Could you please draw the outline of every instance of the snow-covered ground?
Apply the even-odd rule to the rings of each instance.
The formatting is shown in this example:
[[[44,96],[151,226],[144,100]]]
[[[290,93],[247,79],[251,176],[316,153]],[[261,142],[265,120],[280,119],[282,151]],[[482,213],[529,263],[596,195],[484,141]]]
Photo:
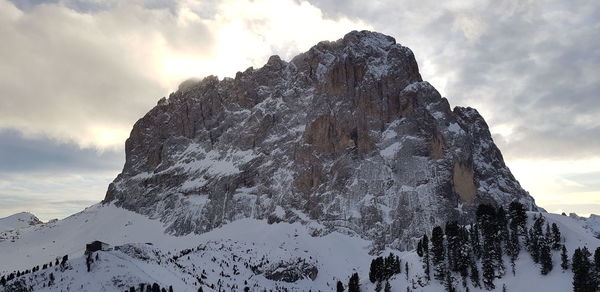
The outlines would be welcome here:
[[[169,249],[189,247],[192,241],[197,240],[198,236],[193,235],[178,237],[174,237],[164,233],[164,226],[158,221],[149,219],[145,216],[110,205],[102,205],[98,204],[87,208],[83,211],[61,220],[32,226],[6,232],[0,234],[0,273],[16,270],[24,270],[64,255],[74,258],[83,255],[87,243],[98,240],[114,245],[119,245],[127,243],[151,242],[159,248]],[[10,238],[10,240],[3,240],[3,238]]]
[[[598,238],[600,238],[600,216],[598,215],[593,214],[588,217],[581,217],[573,213],[572,213],[568,216],[570,217],[577,220],[581,222],[582,226],[589,230]]]
[[[247,286],[252,291],[260,291],[264,288],[276,290],[285,288],[292,291],[332,291],[339,279],[346,285],[351,274],[357,272],[361,279],[362,291],[374,291],[374,285],[368,281],[369,264],[376,255],[370,255],[371,243],[358,237],[337,233],[312,237],[313,228],[297,223],[268,224],[264,221],[249,219],[239,220],[204,234],[175,237],[163,233],[164,227],[159,221],[110,205],[96,205],[61,221],[22,228],[13,232],[14,240],[0,240],[0,274],[15,270],[23,270],[52,261],[68,253],[70,259],[66,270],[56,266],[20,277],[37,291],[122,291],[142,283],[157,283],[164,287],[172,286],[175,291],[196,291],[201,285],[204,291],[222,290],[227,291],[241,291]],[[507,276],[494,282],[499,292],[505,284],[508,291],[571,291],[571,271],[562,271],[559,266],[560,254],[554,251],[554,270],[548,275],[543,277],[527,252],[522,251],[516,266],[516,277],[511,274],[507,258]],[[544,213],[548,221],[557,223],[564,237],[570,256],[575,248],[585,246],[592,250],[600,245],[600,241],[575,218]],[[402,259],[402,273],[391,279],[392,291],[406,291],[423,274],[421,260],[414,252],[398,252],[387,250],[383,255],[394,252]],[[86,243],[99,239],[119,249],[96,252],[98,259],[91,264],[91,271],[87,273],[86,258],[83,254]],[[299,275],[302,279],[292,283],[271,280],[279,273]],[[425,287],[416,286],[412,291],[444,291],[442,284],[433,280]],[[52,286],[47,285],[51,272],[56,280]],[[317,271],[314,280],[310,278],[313,266]],[[408,281],[405,272],[405,262],[409,265]],[[480,291],[470,286],[470,291]],[[459,284],[458,291],[465,291]],[[305,270],[296,267],[305,266]]]
[[[21,212],[4,218],[0,218],[0,232],[3,232],[11,230],[18,229],[34,225],[40,224],[42,223],[37,217],[30,213],[25,212]]]

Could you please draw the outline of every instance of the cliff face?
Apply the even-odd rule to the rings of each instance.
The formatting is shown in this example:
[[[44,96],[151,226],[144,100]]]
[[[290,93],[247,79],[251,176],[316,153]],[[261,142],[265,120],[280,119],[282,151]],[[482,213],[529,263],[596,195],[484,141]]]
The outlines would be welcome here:
[[[334,42],[322,42],[287,63],[274,55],[263,68],[239,72],[234,79],[210,77],[198,82],[185,82],[136,123],[126,144],[126,162],[122,172],[110,185],[104,201],[162,220],[168,225],[167,231],[175,234],[202,233],[237,219],[249,217],[281,221],[301,221],[312,225],[316,235],[333,230],[358,234],[379,244],[402,248],[409,246],[412,238],[447,220],[460,218],[482,202],[506,205],[516,199],[535,209],[534,200],[523,190],[505,165],[501,154],[492,139],[486,123],[475,109],[450,106],[429,83],[422,81],[413,53],[390,37],[375,32],[355,31]]]

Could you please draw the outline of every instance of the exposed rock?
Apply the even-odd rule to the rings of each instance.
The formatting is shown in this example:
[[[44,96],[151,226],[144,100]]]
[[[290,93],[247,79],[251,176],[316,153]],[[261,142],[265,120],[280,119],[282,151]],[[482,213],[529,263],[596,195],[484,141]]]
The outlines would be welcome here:
[[[275,281],[280,281],[292,283],[304,279],[310,279],[314,281],[317,277],[318,273],[318,269],[313,265],[299,260],[296,262],[281,262],[276,265],[271,266],[268,270],[264,272],[265,278]]]
[[[475,109],[458,107],[451,110],[448,102],[429,83],[422,81],[413,53],[388,36],[368,31],[355,31],[334,42],[322,42],[287,62],[274,55],[261,69],[250,69],[219,81],[214,75],[199,81],[185,82],[135,124],[126,145],[126,162],[122,172],[109,187],[104,200],[166,222],[169,232],[176,234],[201,233],[241,218],[275,218],[286,221],[316,222],[314,234],[324,234],[332,230],[356,234],[396,248],[412,247],[414,238],[447,220],[461,220],[481,202],[505,205],[516,199],[535,209],[533,200],[511,174],[492,139],[485,122]]]

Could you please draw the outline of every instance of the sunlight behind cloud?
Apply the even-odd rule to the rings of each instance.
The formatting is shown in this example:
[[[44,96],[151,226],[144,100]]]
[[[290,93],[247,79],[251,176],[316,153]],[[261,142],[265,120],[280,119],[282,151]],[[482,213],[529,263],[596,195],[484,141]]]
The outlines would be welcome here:
[[[345,18],[334,20],[324,18],[321,11],[307,2],[271,0],[254,1],[242,0],[231,0],[221,2],[216,8],[214,17],[210,19],[203,19],[192,11],[197,11],[192,4],[180,8],[179,14],[188,21],[199,21],[208,27],[214,37],[214,43],[209,53],[187,54],[175,48],[167,47],[159,57],[161,65],[157,67],[158,75],[162,77],[162,81],[168,80],[169,88],[176,88],[177,84],[188,78],[215,75],[221,77],[233,77],[237,71],[243,71],[250,66],[257,67],[263,66],[270,55],[277,54],[284,59],[289,59],[299,53],[308,49],[319,41],[324,40],[336,40],[351,30],[372,29],[372,27],[362,22],[351,21]]]
[[[232,76],[250,66],[259,67],[265,64],[270,55],[277,54],[286,60],[322,40],[336,40],[353,29],[373,29],[364,23],[341,18],[333,20],[325,18],[319,9],[305,1],[281,0],[232,0],[210,3],[199,1],[184,1],[171,7],[147,8],[144,1],[115,2],[98,11],[81,11],[68,5],[69,2],[45,3],[22,12],[6,0],[0,0],[0,24],[0,36],[7,45],[0,47],[0,62],[5,70],[0,70],[2,94],[13,98],[0,99],[0,128],[14,128],[32,135],[44,135],[66,142],[74,142],[83,147],[103,148],[121,148],[134,122],[155,105],[157,100],[175,90],[181,82],[187,79],[216,75],[220,77]]]

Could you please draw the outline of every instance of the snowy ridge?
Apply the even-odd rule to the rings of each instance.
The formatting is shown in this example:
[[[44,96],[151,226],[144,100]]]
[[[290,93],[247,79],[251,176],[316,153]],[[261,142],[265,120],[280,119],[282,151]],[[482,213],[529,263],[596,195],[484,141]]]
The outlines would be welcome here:
[[[594,237],[600,238],[600,216],[598,215],[592,214],[588,217],[581,217],[575,214],[576,213],[572,213],[568,215],[570,217],[581,222],[584,227],[590,231],[596,236]]]
[[[0,232],[3,232],[22,228],[43,223],[34,215],[30,213],[25,212],[21,212],[4,218],[0,218]]]

